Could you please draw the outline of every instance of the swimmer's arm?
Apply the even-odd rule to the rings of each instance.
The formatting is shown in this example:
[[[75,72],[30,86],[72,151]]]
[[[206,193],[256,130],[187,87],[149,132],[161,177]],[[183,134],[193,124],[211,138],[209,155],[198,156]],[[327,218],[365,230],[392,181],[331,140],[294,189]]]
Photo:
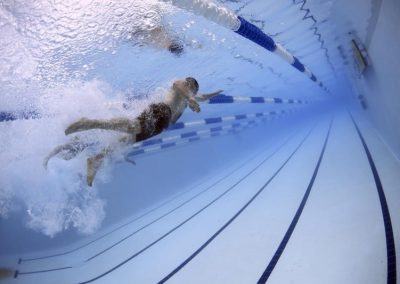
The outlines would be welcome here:
[[[172,87],[176,95],[179,95],[185,98],[189,105],[192,111],[196,112],[200,112],[200,107],[198,103],[192,95],[192,94],[188,89],[184,81],[176,81],[175,83],[174,81],[173,87]]]
[[[222,90],[218,90],[218,91],[211,93],[207,94],[203,94],[195,97],[196,101],[201,102],[203,102],[209,99],[222,93],[224,91]]]

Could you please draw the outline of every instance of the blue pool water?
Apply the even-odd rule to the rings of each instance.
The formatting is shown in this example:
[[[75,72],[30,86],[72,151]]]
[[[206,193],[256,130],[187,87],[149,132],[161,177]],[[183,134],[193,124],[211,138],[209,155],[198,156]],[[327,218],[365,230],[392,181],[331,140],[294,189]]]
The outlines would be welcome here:
[[[393,75],[400,65],[395,48],[400,46],[400,36],[396,28],[400,6],[394,1],[292,1],[214,1],[255,25],[299,59],[318,79],[318,84],[297,70],[300,63],[290,64],[255,43],[193,11],[182,10],[168,2],[152,0],[135,1],[37,1],[33,3],[5,0],[0,6],[0,283],[338,283],[396,283],[400,234],[399,146],[400,141],[397,91],[399,86]],[[162,100],[174,81],[190,76],[198,79],[201,94],[223,89],[222,95],[200,105],[200,114],[187,109],[177,123],[159,135],[134,146],[118,150],[100,170],[91,188],[86,185],[86,158],[120,138],[119,132],[94,130],[78,133],[77,138],[93,145],[69,161],[56,157],[50,160],[46,170],[42,162],[53,148],[72,140],[63,133],[69,124],[83,117],[101,119],[120,117],[136,118],[149,104]],[[358,43],[368,63],[367,69],[361,72],[351,40]],[[183,53],[177,55],[167,50],[171,40],[183,46]]]

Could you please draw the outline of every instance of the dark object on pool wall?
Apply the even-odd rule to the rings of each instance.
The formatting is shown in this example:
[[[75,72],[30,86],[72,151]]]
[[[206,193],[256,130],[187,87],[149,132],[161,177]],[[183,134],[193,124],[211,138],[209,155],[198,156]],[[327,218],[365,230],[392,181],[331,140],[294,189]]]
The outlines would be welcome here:
[[[362,44],[354,39],[351,40],[351,45],[352,47],[356,65],[357,65],[359,73],[362,74],[363,74],[366,69],[367,69],[368,65],[367,57],[367,53],[365,49]]]

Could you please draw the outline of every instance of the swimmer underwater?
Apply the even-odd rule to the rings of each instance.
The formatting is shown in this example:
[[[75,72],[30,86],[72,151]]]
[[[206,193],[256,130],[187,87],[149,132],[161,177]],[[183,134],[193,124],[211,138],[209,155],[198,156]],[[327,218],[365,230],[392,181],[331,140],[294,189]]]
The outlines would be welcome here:
[[[180,118],[187,106],[194,112],[200,112],[200,107],[198,102],[202,102],[221,93],[222,90],[207,94],[197,95],[199,89],[199,85],[196,79],[189,77],[183,80],[176,80],[163,101],[159,103],[154,103],[148,106],[138,117],[131,119],[124,117],[107,120],[102,120],[82,118],[68,126],[65,130],[65,134],[69,135],[77,132],[96,129],[111,130],[125,133],[118,142],[110,145],[95,155],[87,158],[87,185],[92,186],[96,174],[103,163],[105,158],[111,156],[114,151],[121,147],[130,145],[136,142],[144,140],[159,134]],[[58,155],[65,160],[70,160],[92,144],[82,143],[75,139],[73,141],[57,147],[44,159],[44,165],[46,169],[48,162],[53,156]]]

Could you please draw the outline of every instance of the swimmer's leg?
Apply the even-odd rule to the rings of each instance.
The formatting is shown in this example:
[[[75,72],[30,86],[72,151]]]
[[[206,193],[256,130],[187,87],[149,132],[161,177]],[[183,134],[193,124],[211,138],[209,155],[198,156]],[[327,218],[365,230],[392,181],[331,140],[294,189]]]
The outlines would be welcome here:
[[[98,171],[102,165],[104,161],[105,158],[111,156],[114,151],[118,148],[125,145],[131,144],[135,142],[136,135],[128,135],[119,139],[118,144],[114,144],[109,146],[105,148],[98,154],[87,159],[87,185],[91,187],[93,183],[95,177]]]
[[[62,154],[61,157],[65,160],[69,160],[73,158],[83,151],[83,150],[89,146],[90,146],[90,144],[81,142],[76,137],[75,140],[71,142],[58,146],[51,151],[45,158],[43,162],[43,166],[47,169],[47,166],[50,159],[55,156],[64,151],[66,151],[66,153]]]
[[[81,131],[94,129],[113,130],[127,133],[131,134],[135,134],[140,133],[140,123],[137,119],[133,119],[119,118],[107,120],[100,120],[83,118],[68,126],[65,131],[66,135],[77,132]]]
[[[87,185],[91,187],[98,170],[99,170],[104,161],[104,158],[111,153],[111,149],[109,148],[104,148],[101,153],[98,154],[87,159]]]

